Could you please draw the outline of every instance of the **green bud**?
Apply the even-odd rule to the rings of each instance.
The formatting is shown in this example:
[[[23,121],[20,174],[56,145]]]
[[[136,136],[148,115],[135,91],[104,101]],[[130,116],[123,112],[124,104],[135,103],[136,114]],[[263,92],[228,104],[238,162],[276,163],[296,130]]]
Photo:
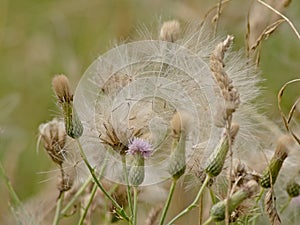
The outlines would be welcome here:
[[[178,139],[174,139],[173,142],[172,152],[171,154],[169,168],[168,167],[169,172],[172,176],[175,179],[179,179],[184,173],[186,168],[185,155],[185,137],[181,137],[178,142]]]
[[[129,175],[128,180],[129,178],[129,183],[133,186],[139,186],[144,180],[145,173],[144,168],[144,159],[139,153],[135,155],[134,163],[132,167],[130,168]]]
[[[300,185],[294,181],[293,180],[291,181],[287,184],[286,190],[289,196],[292,198],[296,197],[300,195]]]
[[[229,140],[227,135],[225,135],[220,141],[219,143],[212,154],[211,155],[208,160],[207,167],[206,165],[205,171],[210,177],[214,177],[218,176],[221,172],[223,168],[225,161],[229,148]],[[237,124],[232,124],[232,127],[230,132],[231,138],[232,139],[231,144],[233,144],[233,141],[238,131],[239,127]]]
[[[275,184],[277,177],[285,159],[286,159],[293,140],[292,137],[288,136],[282,136],[278,141],[275,152],[273,156],[270,161],[270,163],[264,171],[261,177],[260,182],[261,187],[265,188],[269,188],[273,185]]]
[[[83,127],[81,121],[80,121],[76,112],[72,105],[72,103],[67,102],[63,102],[65,103],[62,103],[62,107],[64,115],[65,125],[65,127],[67,135],[75,139],[80,137],[82,135],[83,131]]]
[[[229,215],[246,199],[250,197],[256,192],[258,187],[257,183],[253,180],[251,180],[242,188],[233,194],[229,199],[228,205],[228,209]],[[213,220],[217,222],[225,219],[226,205],[228,200],[226,199],[224,200],[219,202],[214,205],[213,206],[210,211],[210,215]]]

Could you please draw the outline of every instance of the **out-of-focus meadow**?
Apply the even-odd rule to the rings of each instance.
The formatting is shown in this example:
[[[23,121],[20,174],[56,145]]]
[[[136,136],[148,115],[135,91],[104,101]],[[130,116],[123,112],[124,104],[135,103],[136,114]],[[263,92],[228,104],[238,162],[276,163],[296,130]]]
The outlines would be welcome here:
[[[162,21],[169,19],[178,19],[182,22],[195,21],[201,21],[205,12],[219,1],[207,1],[192,0],[183,1],[175,0],[122,0],[118,1],[106,0],[62,0],[58,1],[14,0],[1,0],[0,6],[0,158],[5,170],[21,200],[25,201],[34,196],[50,184],[56,182],[56,172],[43,173],[57,168],[42,150],[37,154],[36,148],[39,124],[46,121],[59,114],[51,87],[51,80],[54,74],[63,73],[69,77],[74,90],[81,76],[97,56],[105,52],[117,42],[138,39],[140,31],[146,27],[156,35],[159,29],[158,24]],[[280,125],[279,111],[276,107],[276,99],[279,88],[288,80],[300,77],[300,41],[285,22],[271,37],[262,43],[260,68],[265,79],[264,88],[264,109],[267,115]],[[231,1],[225,5],[220,18],[219,29],[224,34],[228,33],[236,36],[234,48],[239,49],[245,45],[246,22],[248,1]],[[8,192],[2,178],[0,184],[0,221],[10,213]],[[300,27],[300,2],[294,0],[284,12],[291,20],[299,31]],[[290,104],[299,94],[299,86],[289,90],[290,99],[285,104]]]

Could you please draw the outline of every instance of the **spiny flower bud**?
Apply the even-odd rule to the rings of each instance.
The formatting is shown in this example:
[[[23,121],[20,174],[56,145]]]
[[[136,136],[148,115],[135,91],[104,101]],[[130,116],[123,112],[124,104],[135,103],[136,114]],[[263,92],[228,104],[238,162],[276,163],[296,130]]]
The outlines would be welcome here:
[[[39,125],[39,129],[40,137],[43,142],[43,146],[51,158],[56,164],[60,165],[64,162],[65,156],[64,148],[66,141],[66,133],[64,127],[64,123],[55,118],[53,120],[47,123]]]
[[[287,157],[290,150],[293,146],[294,142],[293,138],[291,136],[285,135],[280,138],[277,143],[276,149],[274,154],[270,161],[269,165],[267,167],[264,171],[262,177],[261,175],[260,184],[263,188],[269,188],[275,183],[279,173],[284,161]]]
[[[62,108],[64,116],[65,124],[65,128],[68,135],[73,138],[78,138],[82,135],[83,131],[83,127],[81,122],[78,117],[77,113],[73,107],[73,96],[70,91],[70,87],[68,78],[64,75],[58,75],[53,78],[52,83],[53,89],[58,99],[58,101]]]
[[[228,211],[230,215],[245,199],[246,199],[250,197],[257,192],[258,188],[258,185],[256,181],[252,180],[247,183],[240,189],[232,195],[229,199],[228,206]],[[213,206],[210,211],[210,217],[215,221],[221,221],[225,219],[226,205],[228,200],[226,199],[222,201],[221,201],[214,205]]]
[[[286,190],[289,196],[292,198],[296,197],[300,195],[300,185],[293,180],[291,181],[287,184]]]
[[[174,20],[170,21],[164,22],[161,28],[160,32],[159,39],[163,41],[174,42],[177,40],[180,32],[180,25],[178,21]]]
[[[173,146],[173,150],[170,159],[169,169],[168,167],[169,172],[172,176],[175,179],[179,179],[184,173],[186,168],[185,155],[185,141],[186,143],[185,137],[181,137],[179,141],[175,140],[174,139]]]
[[[184,174],[186,167],[185,147],[186,141],[186,136],[188,132],[190,124],[190,117],[187,113],[183,112],[179,113],[180,112],[176,112],[173,117],[170,123],[172,131],[172,136],[174,139],[173,141],[171,157],[170,156],[169,173],[174,177],[172,178],[177,179]]]
[[[208,175],[212,177],[218,176],[221,172],[225,162],[226,156],[228,152],[229,148],[229,141],[228,136],[226,133],[222,138],[212,154],[211,155],[208,160],[207,166],[206,166],[205,170]],[[230,132],[231,142],[232,145],[235,138],[237,134],[239,129],[239,125],[237,124],[232,124]]]
[[[144,168],[144,159],[151,156],[153,150],[151,144],[144,140],[140,138],[133,138],[129,143],[127,154],[133,155],[134,157],[134,161],[132,167],[130,168],[129,175],[129,183],[134,186],[139,186],[144,180],[145,173]]]

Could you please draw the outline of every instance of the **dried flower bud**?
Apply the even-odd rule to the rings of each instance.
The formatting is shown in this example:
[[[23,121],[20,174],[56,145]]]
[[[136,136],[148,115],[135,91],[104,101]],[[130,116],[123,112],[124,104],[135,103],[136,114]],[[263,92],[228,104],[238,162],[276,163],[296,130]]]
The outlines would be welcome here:
[[[53,89],[60,103],[66,102],[70,102],[69,103],[73,101],[73,96],[70,91],[70,87],[68,78],[64,75],[57,75],[53,78],[52,83]]]
[[[170,123],[173,137],[178,139],[182,136],[180,135],[185,136],[188,132],[189,128],[191,124],[191,117],[185,112],[176,112],[173,117]]]
[[[71,175],[65,174],[64,175],[64,176],[60,178],[58,185],[58,189],[60,192],[64,192],[70,190],[73,185],[74,177],[69,176]]]
[[[81,122],[78,117],[77,113],[73,107],[73,96],[70,91],[70,87],[68,78],[64,75],[58,75],[53,78],[52,83],[53,88],[64,113],[65,127],[67,133],[70,137],[74,138],[78,138],[82,135],[83,131],[83,127]]]
[[[293,146],[294,142],[294,140],[291,136],[285,135],[280,138],[277,143],[276,149],[274,154],[270,161],[269,165],[267,167],[264,171],[262,176],[260,180],[260,185],[264,188],[269,188],[275,183],[279,173],[284,161],[287,157],[290,150]]]
[[[253,181],[250,181],[244,186],[232,195],[229,200],[228,211],[230,215],[245,199],[246,199],[252,196],[256,193],[258,189],[258,183],[252,180]],[[226,209],[227,199],[221,201],[214,205],[213,206],[210,211],[210,217],[215,221],[221,221],[225,219],[225,213]]]
[[[228,152],[229,148],[228,135],[225,134],[222,138],[212,154],[211,155],[208,160],[207,166],[206,166],[205,170],[208,175],[212,177],[218,176],[221,172],[225,162],[226,156]],[[239,129],[239,125],[237,124],[232,124],[230,132],[231,142],[232,145]]]
[[[161,28],[160,32],[159,39],[163,41],[174,42],[177,40],[180,32],[180,25],[178,21],[174,20],[172,21],[170,21],[164,22]]]
[[[55,118],[53,120],[47,123],[43,124],[42,123],[39,127],[40,138],[41,138],[43,142],[43,146],[51,158],[56,164],[60,165],[64,162],[65,156],[64,148],[66,141],[66,133],[64,127],[64,123]]]

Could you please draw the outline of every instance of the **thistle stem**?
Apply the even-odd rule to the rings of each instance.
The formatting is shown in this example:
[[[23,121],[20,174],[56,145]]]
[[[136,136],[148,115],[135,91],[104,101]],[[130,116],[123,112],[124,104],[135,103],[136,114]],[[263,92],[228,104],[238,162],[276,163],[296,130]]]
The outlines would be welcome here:
[[[14,207],[18,207],[22,205],[22,203],[19,198],[15,191],[14,192],[14,188],[13,188],[11,183],[8,177],[7,177],[1,162],[0,163],[0,177],[2,177],[6,185],[9,192],[11,198],[13,202]]]
[[[134,195],[134,199],[133,210],[132,225],[136,225],[137,223],[137,187],[135,186],[133,187]]]
[[[212,216],[211,218],[210,216],[204,223],[203,225],[207,225],[211,223],[213,220]]]
[[[116,212],[120,215],[119,216],[127,221],[131,221],[130,220],[123,208],[119,205],[116,201],[105,189],[98,179],[96,175],[94,170],[89,163],[86,156],[84,152],[81,144],[79,140],[77,138],[76,140],[79,147],[80,153],[80,154],[82,158],[89,170],[95,182],[99,188],[104,194],[112,203],[116,208]]]
[[[57,201],[57,203],[55,215],[53,222],[53,225],[58,225],[59,223],[59,221],[61,217],[61,210],[62,204],[64,197],[64,192],[61,192],[59,197]]]
[[[170,221],[167,225],[171,225],[175,223],[174,222],[197,206],[197,204],[204,190],[204,189],[209,181],[210,180],[210,176],[207,175],[204,182],[203,183],[198,193],[197,194],[196,198],[194,200],[189,206],[182,211]]]
[[[284,204],[284,206],[280,209],[280,213],[283,213],[285,209],[289,206],[290,203],[292,198],[289,197],[288,201]]]
[[[172,184],[171,184],[167,200],[163,210],[162,215],[160,220],[159,225],[163,225],[164,221],[166,217],[166,215],[170,205],[172,197],[173,197],[174,192],[177,181],[177,179],[173,179]]]
[[[73,197],[63,209],[62,208],[61,214],[66,214],[67,210],[74,205],[75,202],[83,192],[89,184],[93,178],[91,177],[89,177],[85,182],[75,194]]]
[[[128,176],[126,165],[126,159],[125,155],[120,156],[122,157],[122,161],[123,169],[125,177],[126,188],[127,192],[128,204],[130,212],[131,212],[131,217],[133,214],[132,199],[131,190],[131,186],[129,185]]]
[[[97,188],[97,184],[94,184],[93,187],[90,198],[87,205],[86,206],[83,213],[80,218],[78,224],[78,225],[82,225],[84,223],[84,219],[85,219],[89,208],[90,208],[91,205],[95,195],[98,187]]]

